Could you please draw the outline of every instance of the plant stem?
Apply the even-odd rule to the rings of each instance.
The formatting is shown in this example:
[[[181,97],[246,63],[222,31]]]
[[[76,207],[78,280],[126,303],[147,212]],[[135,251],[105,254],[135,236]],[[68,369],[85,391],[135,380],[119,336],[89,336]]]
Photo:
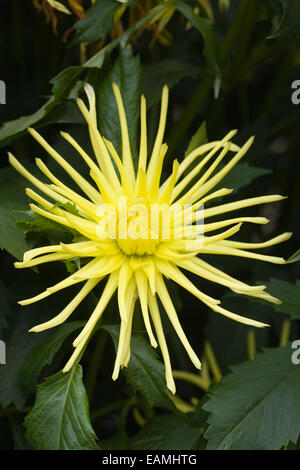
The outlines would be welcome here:
[[[195,406],[192,405],[188,403],[176,395],[174,395],[170,393],[170,397],[176,407],[180,412],[185,413],[193,412],[195,410]]]
[[[248,357],[250,360],[254,359],[254,356],[256,352],[256,345],[255,332],[253,328],[252,328],[248,331],[247,340]]]
[[[283,322],[280,335],[280,341],[279,346],[285,346],[289,340],[291,327],[291,322],[289,318],[286,318]]]
[[[86,42],[81,42],[79,46],[79,54],[80,64],[81,66],[87,62],[88,58],[87,49],[88,43]]]
[[[222,375],[219,367],[213,350],[209,342],[205,340],[205,352],[207,360],[213,376],[216,382],[220,382]]]
[[[142,415],[137,407],[134,407],[132,411],[133,411],[133,416],[137,424],[142,428],[146,424],[146,420]]]
[[[205,391],[207,391],[208,387],[206,382],[202,377],[192,373],[183,371],[175,370],[173,372],[173,377],[176,379],[180,379],[195,385]]]

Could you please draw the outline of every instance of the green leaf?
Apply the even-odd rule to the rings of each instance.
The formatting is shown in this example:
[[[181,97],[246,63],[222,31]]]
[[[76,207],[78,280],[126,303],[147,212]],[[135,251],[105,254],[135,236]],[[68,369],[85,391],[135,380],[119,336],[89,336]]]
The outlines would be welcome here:
[[[89,415],[88,402],[85,389],[82,380],[82,370],[80,365],[76,365],[69,372],[65,373],[60,372],[48,378],[43,384],[38,387],[36,401],[32,409],[25,419],[26,433],[26,437],[28,441],[35,450],[94,450],[99,449],[95,441],[96,436],[90,423]]]
[[[287,261],[286,263],[289,264],[297,262],[300,260],[300,249],[298,249]]]
[[[63,96],[55,99],[53,95],[50,100],[37,111],[30,115],[23,116],[14,120],[4,123],[0,130],[0,147],[9,144],[11,140],[25,133],[28,127],[34,126],[38,129],[54,123],[69,123],[84,124],[85,122],[76,104],[70,100],[66,100],[61,103]],[[71,80],[69,84],[74,84]]]
[[[217,54],[217,44],[215,36],[214,27],[213,23],[207,18],[202,17],[198,15],[193,11],[192,7],[187,4],[180,1],[176,1],[173,6],[182,13],[188,20],[202,35],[205,43],[204,52],[208,63],[212,68],[214,72],[215,76],[214,87],[214,94],[216,99],[218,97],[221,83],[221,74]]]
[[[141,67],[140,66],[140,61],[138,56],[134,57],[129,48],[120,48],[120,54],[109,73],[100,83],[96,88],[97,104],[97,109],[100,120],[99,125],[102,135],[111,141],[121,156],[121,131],[118,117],[118,110],[112,87],[113,82],[117,83],[120,89],[122,95],[127,121],[132,154],[135,159],[137,155],[137,136],[140,106]]]
[[[20,231],[16,225],[14,218],[9,211],[0,207],[0,248],[7,251],[16,258],[20,260],[27,249],[27,245],[26,243],[24,234]]]
[[[66,234],[74,236],[75,232],[74,230],[65,227],[51,220],[37,214],[30,210],[26,211],[17,211],[18,218],[16,221],[17,226],[26,234],[32,232],[40,233],[44,236],[50,240],[52,239],[51,234],[52,232],[62,232]],[[61,242],[62,235],[61,233],[58,235]],[[19,218],[22,216],[19,214],[24,214],[25,218]]]
[[[271,39],[276,38],[284,34],[291,34],[297,38],[300,37],[300,0],[279,0],[280,4],[282,8],[282,15],[280,20],[279,25],[275,31],[267,38]]]
[[[23,177],[18,174],[15,170],[10,167],[0,169],[0,248],[4,249],[20,260],[27,248],[25,237],[21,230],[16,226],[16,218],[17,216],[14,211],[23,209],[27,207],[27,198],[25,192],[26,182]]]
[[[147,107],[151,107],[152,105],[160,102],[161,98],[162,88],[166,83],[170,89],[182,79],[186,77],[197,78],[200,73],[200,68],[190,63],[173,59],[166,60],[155,62],[143,66],[142,73],[142,92],[145,96],[147,100]]]
[[[22,385],[30,390],[34,389],[40,372],[47,364],[51,364],[53,357],[60,348],[62,344],[69,335],[84,325],[84,322],[67,322],[55,329],[55,330],[44,342],[33,347],[30,352],[26,355],[19,374]]]
[[[52,92],[56,100],[59,101],[67,97],[70,92],[75,81],[80,75],[83,70],[83,66],[71,66],[61,72],[53,78],[50,82],[52,85]]]
[[[170,413],[163,415],[154,417],[143,427],[141,431],[130,440],[129,448],[135,450],[195,450],[199,449],[201,440],[204,430],[202,426],[197,426],[189,421],[188,419]]]
[[[267,283],[267,288],[269,292],[279,298],[282,302],[280,305],[272,304],[272,308],[276,311],[284,313],[290,315],[292,319],[300,319],[300,280],[296,280],[295,284],[285,281],[273,278]]]
[[[71,124],[81,124],[86,125],[86,122],[77,105],[72,99],[65,99],[61,104],[57,104],[57,106],[53,108],[53,110],[48,112],[47,116],[43,120],[42,118],[41,122],[35,127],[38,128],[44,127],[50,124],[57,124],[61,123],[66,124],[64,123]],[[74,99],[78,97],[78,93],[75,94],[75,88],[74,86]],[[81,90],[82,84],[80,81],[79,84]]]
[[[210,425],[205,435],[208,440],[208,449],[253,450],[278,450],[290,441],[297,442],[300,430],[300,397],[298,392],[300,385],[300,367],[293,364],[291,358],[293,350],[290,345],[280,348],[265,349],[263,353],[258,353],[253,360],[248,361],[232,368],[233,372],[224,378],[220,383],[211,390],[209,401],[204,405],[204,409],[211,413],[209,420]]]
[[[131,341],[131,355],[128,367],[123,369],[126,378],[135,391],[138,391],[145,399],[151,407],[156,406],[168,409],[172,411],[177,410],[169,397],[169,393],[166,386],[164,366],[158,359],[155,351],[141,335],[136,334],[132,334]],[[119,334],[119,327],[108,325],[102,327],[109,332],[113,340],[116,348],[117,347]]]
[[[185,153],[185,157],[186,156],[198,147],[204,144],[208,141],[207,135],[206,122],[204,121],[194,135],[193,135],[191,140]]]
[[[52,120],[47,117],[53,113],[53,119],[56,119],[59,123],[65,115],[66,122],[75,121],[81,122],[82,118],[77,111],[71,120],[70,114],[66,114],[70,107],[70,103],[68,103],[67,108],[61,107],[62,113],[60,119],[55,113],[55,109],[62,101],[67,99],[71,93],[72,89],[74,88],[79,77],[82,72],[87,69],[83,66],[71,66],[61,72],[50,81],[52,85],[52,94],[48,101],[38,110],[33,114],[21,117],[15,120],[4,123],[0,130],[0,145],[1,147],[8,144],[12,139],[19,136],[25,132],[28,127],[32,126],[41,127],[50,123]]]
[[[50,98],[41,108],[31,115],[21,117],[15,120],[5,123],[0,130],[0,146],[6,145],[14,138],[25,132],[27,128],[41,122],[62,100],[66,99],[74,86],[78,77],[84,69],[82,66],[72,66],[62,71],[49,82],[52,84],[52,94]]]
[[[137,336],[132,338],[132,354],[129,366],[125,373],[127,379],[134,389],[140,392],[151,406],[157,406],[169,409],[174,410],[174,406],[169,397],[168,391],[166,386],[164,368],[163,364],[157,359],[156,355],[151,347],[142,336]]]
[[[76,32],[69,46],[73,46],[81,42],[92,42],[102,38],[106,35],[113,25],[114,16],[117,10],[121,8],[122,6],[118,0],[102,0],[96,2],[87,12],[86,16],[83,19],[76,23],[74,27]]]
[[[255,179],[261,176],[272,173],[271,170],[250,165],[247,163],[237,163],[233,168],[222,180],[221,184],[216,187],[216,189],[223,187],[232,188],[237,191],[242,188],[250,184]]]
[[[44,118],[50,109],[52,109],[55,102],[54,97],[51,97],[41,108],[34,113],[30,115],[23,116],[14,120],[4,123],[0,129],[0,145],[1,147],[9,143],[13,137],[16,137],[23,133],[28,127],[32,126]]]

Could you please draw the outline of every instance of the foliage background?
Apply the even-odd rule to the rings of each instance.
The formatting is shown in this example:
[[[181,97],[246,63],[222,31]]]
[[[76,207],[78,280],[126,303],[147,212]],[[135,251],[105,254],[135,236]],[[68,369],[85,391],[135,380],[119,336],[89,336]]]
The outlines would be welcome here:
[[[209,344],[213,350],[223,378],[219,384],[219,372],[210,367],[210,392],[186,380],[177,380],[178,396],[184,401],[176,406],[166,391],[162,364],[143,338],[137,314],[136,335],[133,339],[133,355],[128,369],[115,384],[111,379],[117,318],[115,304],[111,305],[105,315],[105,324],[94,336],[79,366],[63,377],[59,371],[70,351],[72,335],[87,317],[96,299],[91,295],[69,322],[55,330],[37,335],[26,332],[31,326],[57,312],[64,301],[64,295],[57,294],[41,304],[20,308],[16,302],[34,289],[38,292],[60,279],[70,266],[62,265],[41,267],[38,272],[14,270],[14,257],[20,258],[26,247],[69,236],[40,220],[30,223],[28,214],[17,212],[28,210],[24,189],[27,184],[7,165],[7,151],[12,150],[29,167],[42,151],[24,131],[29,124],[42,128],[42,133],[75,165],[74,157],[57,136],[62,128],[74,134],[87,146],[86,130],[73,102],[85,78],[97,87],[103,117],[107,116],[111,107],[110,81],[112,75],[122,82],[128,103],[132,103],[135,90],[141,88],[148,98],[150,123],[150,133],[153,138],[158,117],[160,89],[165,82],[172,86],[166,138],[169,148],[167,161],[170,169],[173,158],[183,155],[192,137],[200,129],[196,139],[218,139],[233,127],[239,129],[238,143],[255,134],[255,143],[244,162],[233,171],[226,184],[234,187],[233,199],[271,193],[288,195],[288,201],[257,209],[257,214],[271,218],[270,224],[261,228],[243,230],[241,237],[256,240],[292,230],[295,235],[289,242],[267,252],[288,258],[298,250],[300,241],[299,131],[300,107],[291,103],[292,82],[300,78],[300,0],[231,0],[229,8],[221,12],[217,0],[211,0],[215,21],[207,20],[200,4],[199,15],[193,12],[194,2],[176,2],[178,9],[167,26],[172,38],[168,47],[158,40],[149,48],[154,32],[147,30],[130,40],[131,48],[124,48],[128,38],[124,35],[113,50],[111,35],[106,36],[106,47],[88,67],[80,67],[80,26],[71,46],[61,41],[64,31],[74,23],[75,18],[59,14],[58,34],[54,35],[51,27],[35,9],[31,1],[11,0],[1,3],[0,63],[1,77],[7,85],[7,104],[0,106],[0,122],[13,121],[0,129],[0,258],[1,280],[0,338],[7,343],[7,365],[0,365],[0,449],[93,449],[97,448],[138,449],[265,449],[296,448],[300,430],[300,368],[291,364],[291,345],[285,341],[299,339],[300,299],[300,268],[297,262],[281,266],[247,260],[220,259],[217,266],[249,283],[268,282],[270,292],[284,301],[278,308],[233,295],[216,285],[204,285],[208,295],[216,291],[234,311],[271,324],[271,328],[255,331],[257,354],[251,361],[248,354],[249,328],[219,317],[182,290],[171,285],[183,326],[195,349],[209,360]],[[165,326],[175,369],[195,373],[167,322]],[[96,22],[97,28],[89,28],[83,39],[90,43],[87,51],[90,58],[96,52],[95,44],[110,25],[107,16],[102,25],[100,11],[95,10],[90,20]],[[115,121],[108,118],[101,125],[116,138],[118,132]],[[116,9],[116,0],[97,0],[95,8],[101,3]],[[51,86],[48,81],[59,74]],[[124,30],[129,19],[124,15]]]

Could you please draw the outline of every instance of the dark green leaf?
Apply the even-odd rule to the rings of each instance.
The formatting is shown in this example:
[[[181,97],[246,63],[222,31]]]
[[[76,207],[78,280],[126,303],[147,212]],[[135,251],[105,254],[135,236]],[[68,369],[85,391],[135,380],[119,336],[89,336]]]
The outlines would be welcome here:
[[[59,101],[67,97],[70,92],[75,81],[79,76],[83,70],[83,66],[71,66],[61,72],[53,78],[50,82],[53,85],[52,92],[56,100]]]
[[[23,233],[18,228],[13,217],[9,211],[0,207],[0,248],[7,251],[15,257],[20,260],[27,249],[27,245],[25,241],[25,237]]]
[[[55,331],[42,343],[37,345],[26,355],[22,366],[19,375],[23,386],[31,390],[35,387],[40,372],[46,365],[51,363],[54,356],[68,336],[83,325],[83,322],[68,322],[70,323],[65,323],[55,329]]]
[[[48,112],[52,109],[55,102],[54,96],[52,96],[41,108],[34,113],[30,115],[23,116],[17,119],[4,123],[0,130],[0,145],[1,147],[8,144],[12,138],[16,137],[23,133],[28,127],[32,126],[44,118]]]
[[[214,89],[215,98],[218,98],[221,82],[221,74],[217,56],[217,44],[215,36],[214,27],[213,23],[207,18],[202,17],[198,15],[193,11],[192,7],[187,4],[177,0],[174,4],[175,8],[181,12],[188,20],[202,35],[205,43],[204,52],[208,63],[212,68],[215,74]]]
[[[268,290],[272,295],[276,295],[282,302],[280,305],[272,304],[272,306],[276,311],[288,314],[294,319],[300,319],[300,280],[297,280],[295,284],[285,281],[277,279],[272,278],[267,284]]]
[[[172,59],[157,62],[153,62],[150,64],[143,66],[142,73],[143,78],[142,83],[142,92],[145,96],[147,100],[147,106],[149,107],[159,102],[161,98],[162,88],[166,83],[170,89],[182,79],[188,77],[197,78],[201,72],[199,67],[189,63]]]
[[[51,111],[47,115],[36,127],[39,128],[55,123],[56,124],[60,123],[77,124],[81,124],[86,125],[84,118],[81,113],[76,103],[70,99],[68,100],[64,100],[63,103],[59,104]],[[80,90],[82,86],[82,83],[80,83]]]
[[[53,78],[50,82],[52,85],[52,94],[49,100],[37,111],[31,115],[23,116],[15,120],[5,123],[0,130],[0,146],[6,145],[14,138],[25,132],[27,128],[34,125],[38,127],[37,124],[42,122],[44,118],[48,117],[48,114],[53,111],[55,107],[59,105],[64,99],[67,99],[79,76],[85,69],[83,66],[74,66],[66,69]],[[74,117],[77,121],[79,118],[77,112]],[[45,125],[50,121],[45,119],[44,121]],[[62,108],[64,114],[68,111]],[[66,117],[68,123],[69,121],[70,117]],[[54,118],[58,116],[54,114]]]
[[[253,360],[248,361],[232,368],[233,372],[224,378],[221,383],[212,389],[209,401],[204,405],[204,409],[212,414],[209,419],[210,425],[205,435],[208,440],[208,449],[227,449],[238,450],[242,449],[261,450],[272,450],[279,449],[291,441],[296,443],[300,430],[300,397],[298,392],[300,385],[300,367],[292,363],[291,357],[293,351],[289,343],[287,346],[281,348],[267,349],[262,353],[258,353]]]
[[[255,179],[261,176],[272,173],[267,169],[254,166],[250,165],[246,163],[240,163],[236,164],[233,168],[222,180],[220,184],[216,187],[217,189],[220,187],[232,188],[236,191],[250,184]]]
[[[25,192],[26,183],[25,179],[21,176],[13,169],[9,167],[0,170],[0,248],[4,249],[20,260],[27,247],[24,234],[16,225],[16,219],[17,215],[14,211],[26,208],[27,204],[27,198]]]
[[[198,147],[208,142],[207,135],[206,122],[203,122],[200,126],[199,128],[193,136],[191,140],[185,153],[185,157],[186,156]]]
[[[123,369],[128,382],[130,383],[134,390],[139,392],[147,401],[150,406],[156,406],[168,409],[172,411],[176,410],[171,400],[166,386],[164,366],[158,359],[155,351],[141,335],[133,334],[131,338],[131,355],[128,367]],[[119,328],[114,326],[106,326],[108,325],[102,327],[110,333],[116,347],[118,342]]]
[[[198,427],[182,417],[171,414],[165,414],[167,415],[156,416],[150,420],[135,437],[130,440],[130,449],[137,450],[194,450],[199,449],[199,445],[204,431],[203,427]]]
[[[29,127],[41,122],[62,100],[66,99],[75,84],[77,79],[84,68],[80,66],[74,66],[66,69],[53,78],[50,82],[52,85],[52,95],[50,98],[39,110],[32,114],[27,116],[23,116],[15,120],[5,123],[0,130],[0,145],[3,146],[10,142],[11,139],[20,135]]]
[[[297,262],[300,260],[300,249],[299,249],[287,260],[287,264],[289,264]]]
[[[65,373],[60,372],[48,378],[38,389],[35,405],[25,419],[26,433],[26,438],[33,448],[37,450],[94,450],[99,449],[95,441],[96,436],[90,423],[87,396],[82,380],[82,370],[80,365],[76,365],[69,372]]]
[[[96,88],[97,98],[97,107],[99,118],[99,125],[102,135],[111,141],[121,156],[121,132],[116,102],[112,87],[113,82],[117,83],[120,89],[122,95],[127,121],[131,147],[134,158],[137,156],[137,135],[140,105],[141,70],[139,57],[134,57],[129,48],[120,48],[120,54],[117,60],[108,74],[100,83]]]
[[[96,2],[87,12],[86,16],[74,25],[76,32],[70,44],[72,46],[81,42],[92,42],[102,38],[105,36],[112,26],[115,12],[123,6],[118,0],[102,0]]]
[[[282,15],[280,20],[279,25],[275,31],[268,38],[275,38],[280,36],[284,34],[291,34],[298,38],[300,37],[300,0],[279,0],[280,4],[282,8]]]

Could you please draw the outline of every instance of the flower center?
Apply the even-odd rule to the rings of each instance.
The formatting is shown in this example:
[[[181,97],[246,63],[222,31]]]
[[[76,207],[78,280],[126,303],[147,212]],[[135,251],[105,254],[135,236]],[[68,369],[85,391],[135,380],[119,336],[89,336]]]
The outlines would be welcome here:
[[[126,255],[135,255],[140,256],[153,254],[159,242],[159,238],[160,234],[159,225],[155,217],[155,213],[158,209],[158,205],[145,198],[138,198],[121,207],[119,213],[119,221],[117,241],[120,248]]]

